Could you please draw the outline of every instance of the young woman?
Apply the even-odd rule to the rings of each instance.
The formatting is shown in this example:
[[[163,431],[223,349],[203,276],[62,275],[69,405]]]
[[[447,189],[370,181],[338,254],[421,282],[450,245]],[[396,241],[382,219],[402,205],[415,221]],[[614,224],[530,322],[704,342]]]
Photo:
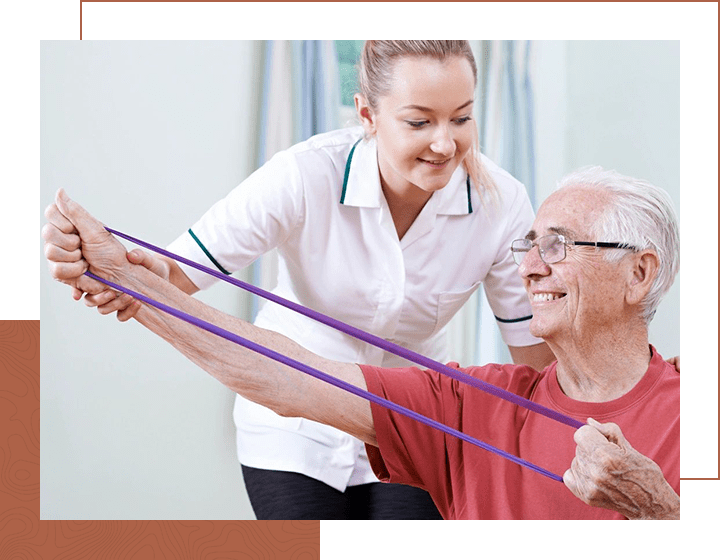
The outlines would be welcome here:
[[[524,186],[479,153],[477,131],[472,115],[477,70],[467,41],[367,41],[359,67],[360,92],[354,97],[361,126],[318,135],[278,154],[215,205],[183,235],[169,246],[169,250],[227,273],[240,269],[271,249],[278,248],[279,272],[275,293],[440,361],[448,360],[444,327],[482,282],[513,359],[541,369],[552,357],[546,346],[527,332],[531,311],[509,249],[512,240],[526,236],[534,217]],[[285,418],[238,396],[234,410],[239,458],[251,503],[258,519],[424,519],[440,517],[428,495],[413,487],[379,483],[370,469],[363,444],[337,430],[303,419]],[[267,301],[255,320],[258,326],[278,331],[328,359],[390,367],[405,365],[402,360]],[[190,294],[210,286],[215,279],[185,266],[135,249],[127,258],[144,265]],[[121,321],[132,317],[140,305],[107,291],[85,297],[103,313],[117,312]]]

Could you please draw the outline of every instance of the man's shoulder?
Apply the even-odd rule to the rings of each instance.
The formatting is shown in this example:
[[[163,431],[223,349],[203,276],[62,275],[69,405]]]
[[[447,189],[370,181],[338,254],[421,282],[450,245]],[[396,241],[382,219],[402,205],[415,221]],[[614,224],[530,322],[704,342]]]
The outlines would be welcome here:
[[[544,370],[539,372],[529,366],[522,364],[502,364],[491,363],[480,366],[472,366],[459,369],[468,375],[500,388],[507,390],[518,395],[527,397],[533,393],[536,386],[545,376],[549,370],[550,366]],[[452,367],[458,367],[457,364],[450,364]]]

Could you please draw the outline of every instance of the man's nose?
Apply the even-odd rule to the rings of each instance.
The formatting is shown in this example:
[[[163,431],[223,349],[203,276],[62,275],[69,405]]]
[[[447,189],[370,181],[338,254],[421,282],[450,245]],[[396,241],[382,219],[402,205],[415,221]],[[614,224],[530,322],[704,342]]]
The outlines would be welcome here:
[[[523,278],[527,278],[533,275],[547,275],[550,271],[550,267],[541,259],[539,247],[535,244],[525,255],[519,267],[519,273]]]

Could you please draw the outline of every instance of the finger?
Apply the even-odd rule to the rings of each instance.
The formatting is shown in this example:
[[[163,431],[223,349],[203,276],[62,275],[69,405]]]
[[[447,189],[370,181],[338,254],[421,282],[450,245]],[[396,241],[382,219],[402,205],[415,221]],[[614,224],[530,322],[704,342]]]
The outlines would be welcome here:
[[[88,269],[88,265],[86,261],[83,260],[71,263],[56,262],[48,261],[48,267],[53,278],[59,281],[66,282],[75,281]]]
[[[575,495],[577,487],[577,482],[574,474],[571,467],[564,472],[563,477],[563,482],[568,489]]]
[[[588,418],[588,424],[594,428],[610,442],[618,444],[624,440],[624,437],[618,425],[614,423],[608,423],[602,424],[591,418]]]
[[[126,294],[122,294],[112,299],[109,303],[98,307],[98,311],[103,315],[109,314],[124,310],[126,308],[132,303],[133,299],[132,297]]]
[[[127,253],[127,257],[129,262],[133,264],[144,264],[148,258],[148,254],[144,251],[140,249],[133,249]]]
[[[604,443],[607,441],[605,436],[594,426],[588,423],[577,430],[574,435],[574,440],[577,445],[583,447],[587,447]]]
[[[72,222],[61,212],[56,203],[52,203],[46,208],[44,214],[49,223],[53,224],[57,228],[64,233],[72,233],[76,232],[76,229]]]
[[[114,300],[119,296],[113,290],[106,289],[100,293],[94,294],[87,294],[84,299],[85,305],[89,307],[97,307],[105,305]]]
[[[84,292],[76,287],[73,287],[73,291],[72,296],[74,300],[79,301],[82,297]]]
[[[43,227],[41,231],[42,237],[46,242],[51,243],[69,251],[81,248],[81,242],[79,237],[76,232],[71,233],[63,231],[52,223],[48,222]]]
[[[56,196],[56,203],[59,210],[72,224],[76,228],[83,240],[92,241],[106,235],[110,235],[105,229],[103,225],[90,214],[80,205],[68,197],[63,189],[58,189]]]
[[[82,253],[80,249],[77,249],[69,251],[51,243],[45,243],[44,250],[45,256],[47,260],[57,262],[64,262],[68,263],[82,261]]]
[[[161,259],[140,249],[134,249],[127,254],[128,260],[133,264],[141,265],[152,272],[162,277],[168,276],[163,268],[165,263]]]
[[[120,322],[124,322],[134,317],[140,309],[142,304],[139,300],[134,300],[129,306],[122,310],[117,312],[117,318]]]
[[[77,283],[76,284],[79,289],[89,294],[98,294],[108,290],[108,286],[94,279],[84,275],[77,279]]]

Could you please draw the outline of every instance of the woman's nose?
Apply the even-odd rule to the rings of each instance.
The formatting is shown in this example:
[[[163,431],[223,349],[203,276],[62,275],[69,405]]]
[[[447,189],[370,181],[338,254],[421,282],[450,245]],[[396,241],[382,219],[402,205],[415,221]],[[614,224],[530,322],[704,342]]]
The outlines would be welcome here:
[[[455,154],[455,141],[449,129],[443,126],[439,126],[435,132],[431,146],[432,151],[445,156],[450,157]]]

